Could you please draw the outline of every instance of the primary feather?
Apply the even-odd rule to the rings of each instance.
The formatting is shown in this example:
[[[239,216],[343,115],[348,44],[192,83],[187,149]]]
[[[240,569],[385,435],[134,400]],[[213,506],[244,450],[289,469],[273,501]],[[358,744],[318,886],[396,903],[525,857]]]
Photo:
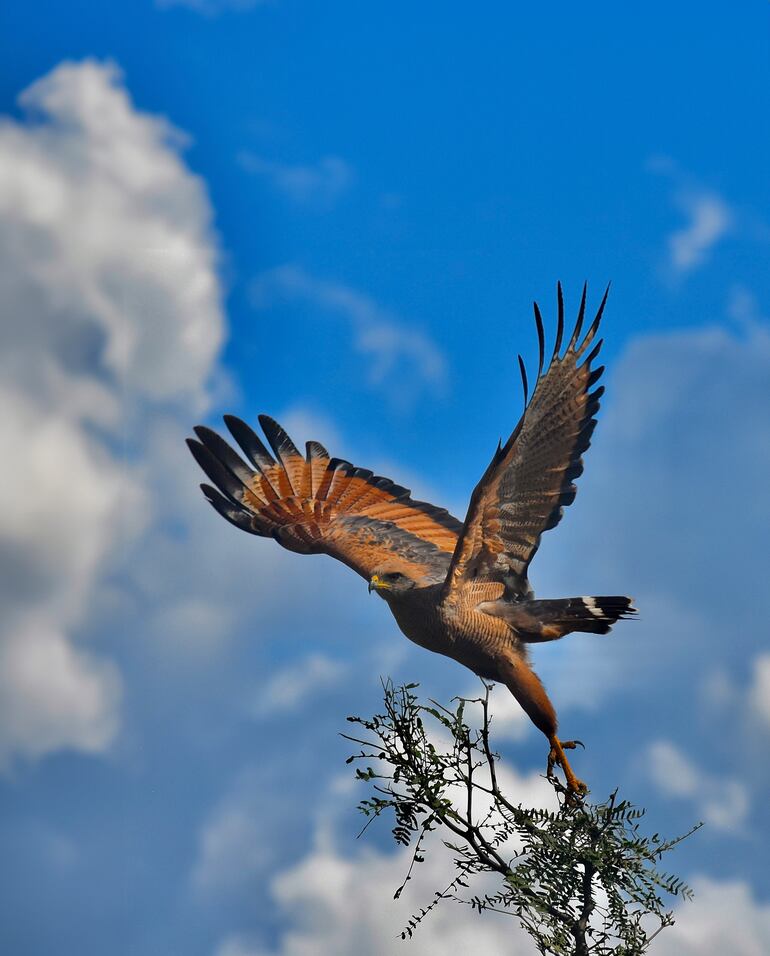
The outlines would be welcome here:
[[[278,423],[263,414],[259,419],[276,459],[269,454],[260,439],[247,424],[231,415],[225,419],[228,427],[251,464],[247,464],[215,431],[199,425],[195,430],[197,439],[187,439],[194,456],[215,487],[201,485],[206,497],[220,514],[241,529],[260,536],[272,536],[287,549],[304,554],[325,553],[342,561],[368,580],[376,568],[388,562],[425,584],[443,581],[463,524],[445,510],[411,498],[409,490],[341,459],[331,457],[319,442],[308,442],[304,457]]]
[[[606,291],[593,322],[583,339],[579,339],[585,312],[586,291],[585,286],[575,328],[564,354],[560,354],[563,329],[563,297],[558,285],[559,322],[553,355],[544,371],[544,331],[538,305],[534,305],[539,344],[539,364],[537,382],[523,414],[504,446],[499,447],[472,495],[463,533],[454,554],[444,590],[446,600],[452,600],[466,582],[480,576],[504,582],[510,598],[526,597],[531,591],[527,576],[530,563],[539,546],[541,534],[559,524],[564,508],[574,500],[577,489],[573,482],[583,471],[582,455],[589,446],[603,387],[590,391],[603,370],[590,368],[601,346],[601,341],[586,355],[596,335],[607,298]]]

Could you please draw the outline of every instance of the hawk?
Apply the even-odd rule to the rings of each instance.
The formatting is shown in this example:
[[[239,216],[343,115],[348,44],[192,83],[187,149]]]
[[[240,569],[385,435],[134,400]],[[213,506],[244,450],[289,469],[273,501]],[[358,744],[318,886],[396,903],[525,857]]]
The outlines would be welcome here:
[[[586,299],[584,286],[576,323],[564,348],[564,294],[557,284],[557,328],[552,355],[546,367],[543,320],[536,302],[533,307],[540,351],[537,379],[530,398],[525,364],[519,355],[525,407],[521,418],[505,444],[501,443],[471,496],[464,523],[442,508],[412,498],[409,489],[333,456],[317,441],[308,442],[303,456],[276,420],[261,414],[259,420],[273,454],[246,423],[228,414],[224,419],[244,458],[213,430],[199,425],[187,444],[214,486],[202,484],[202,491],[215,510],[240,529],[262,537],[272,537],[285,548],[301,554],[328,554],[355,570],[387,604],[403,634],[418,645],[457,660],[483,679],[504,683],[549,743],[548,774],[561,765],[569,793],[582,794],[587,788],[574,774],[564,752],[577,744],[558,738],[556,711],[528,660],[528,645],[557,640],[572,632],[607,633],[615,622],[635,613],[630,597],[608,596],[536,599],[528,579],[529,566],[539,546],[542,533],[556,526],[577,492],[573,481],[583,472],[582,455],[589,446],[603,387],[595,387],[604,367],[592,367],[603,342],[596,339],[609,287],[592,322],[583,335]]]

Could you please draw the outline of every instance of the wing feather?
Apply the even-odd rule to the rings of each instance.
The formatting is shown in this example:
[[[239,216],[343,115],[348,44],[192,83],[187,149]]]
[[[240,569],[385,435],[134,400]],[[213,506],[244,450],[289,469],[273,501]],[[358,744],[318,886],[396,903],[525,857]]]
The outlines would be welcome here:
[[[292,441],[282,427],[273,419],[266,415],[258,416],[260,424],[276,457],[282,466],[292,494],[299,493],[302,485],[305,469],[305,461]]]
[[[443,582],[463,524],[443,509],[411,498],[409,490],[344,460],[331,457],[319,442],[308,442],[303,456],[279,424],[267,416],[258,417],[275,459],[254,431],[238,418],[227,415],[224,421],[248,460],[244,460],[219,434],[201,425],[195,429],[197,439],[188,439],[190,450],[214,486],[201,485],[204,495],[217,512],[237,527],[257,535],[274,537],[284,547],[300,553],[326,553],[340,560],[368,579],[376,568],[386,564],[426,584]]]
[[[548,367],[544,370],[545,339],[542,318],[536,303],[534,309],[538,338],[538,376],[531,396],[527,402],[526,372],[520,359],[525,395],[525,412],[505,445],[499,447],[471,498],[465,529],[458,542],[444,588],[445,600],[453,601],[463,586],[479,577],[504,582],[510,598],[525,596],[530,592],[527,573],[543,532],[557,526],[564,510],[576,497],[574,481],[583,471],[582,455],[590,444],[603,387],[592,390],[604,368],[590,368],[600,350],[602,340],[593,345],[609,293],[609,286],[590,327],[581,339],[586,303],[586,287],[584,286],[576,324],[565,351],[561,353],[564,325],[563,297],[560,283],[557,288],[558,320],[554,349]]]

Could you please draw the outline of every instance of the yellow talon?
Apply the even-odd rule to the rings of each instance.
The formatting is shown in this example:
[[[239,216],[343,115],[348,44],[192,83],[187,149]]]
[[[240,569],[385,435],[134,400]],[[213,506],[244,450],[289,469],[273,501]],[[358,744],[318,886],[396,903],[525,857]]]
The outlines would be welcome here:
[[[588,792],[587,785],[576,777],[564,753],[565,749],[574,749],[578,746],[583,746],[580,741],[561,741],[554,735],[549,740],[551,747],[548,758],[547,775],[548,779],[554,779],[554,768],[557,763],[564,772],[569,793],[575,796],[581,796]]]

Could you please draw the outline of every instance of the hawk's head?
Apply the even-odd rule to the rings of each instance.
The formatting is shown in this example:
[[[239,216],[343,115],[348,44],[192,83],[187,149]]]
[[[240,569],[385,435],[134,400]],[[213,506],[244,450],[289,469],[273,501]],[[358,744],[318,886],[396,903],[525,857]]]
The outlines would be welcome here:
[[[397,596],[415,587],[417,582],[412,578],[400,571],[387,568],[382,568],[375,571],[370,579],[368,588],[370,592],[375,591],[385,599]]]

